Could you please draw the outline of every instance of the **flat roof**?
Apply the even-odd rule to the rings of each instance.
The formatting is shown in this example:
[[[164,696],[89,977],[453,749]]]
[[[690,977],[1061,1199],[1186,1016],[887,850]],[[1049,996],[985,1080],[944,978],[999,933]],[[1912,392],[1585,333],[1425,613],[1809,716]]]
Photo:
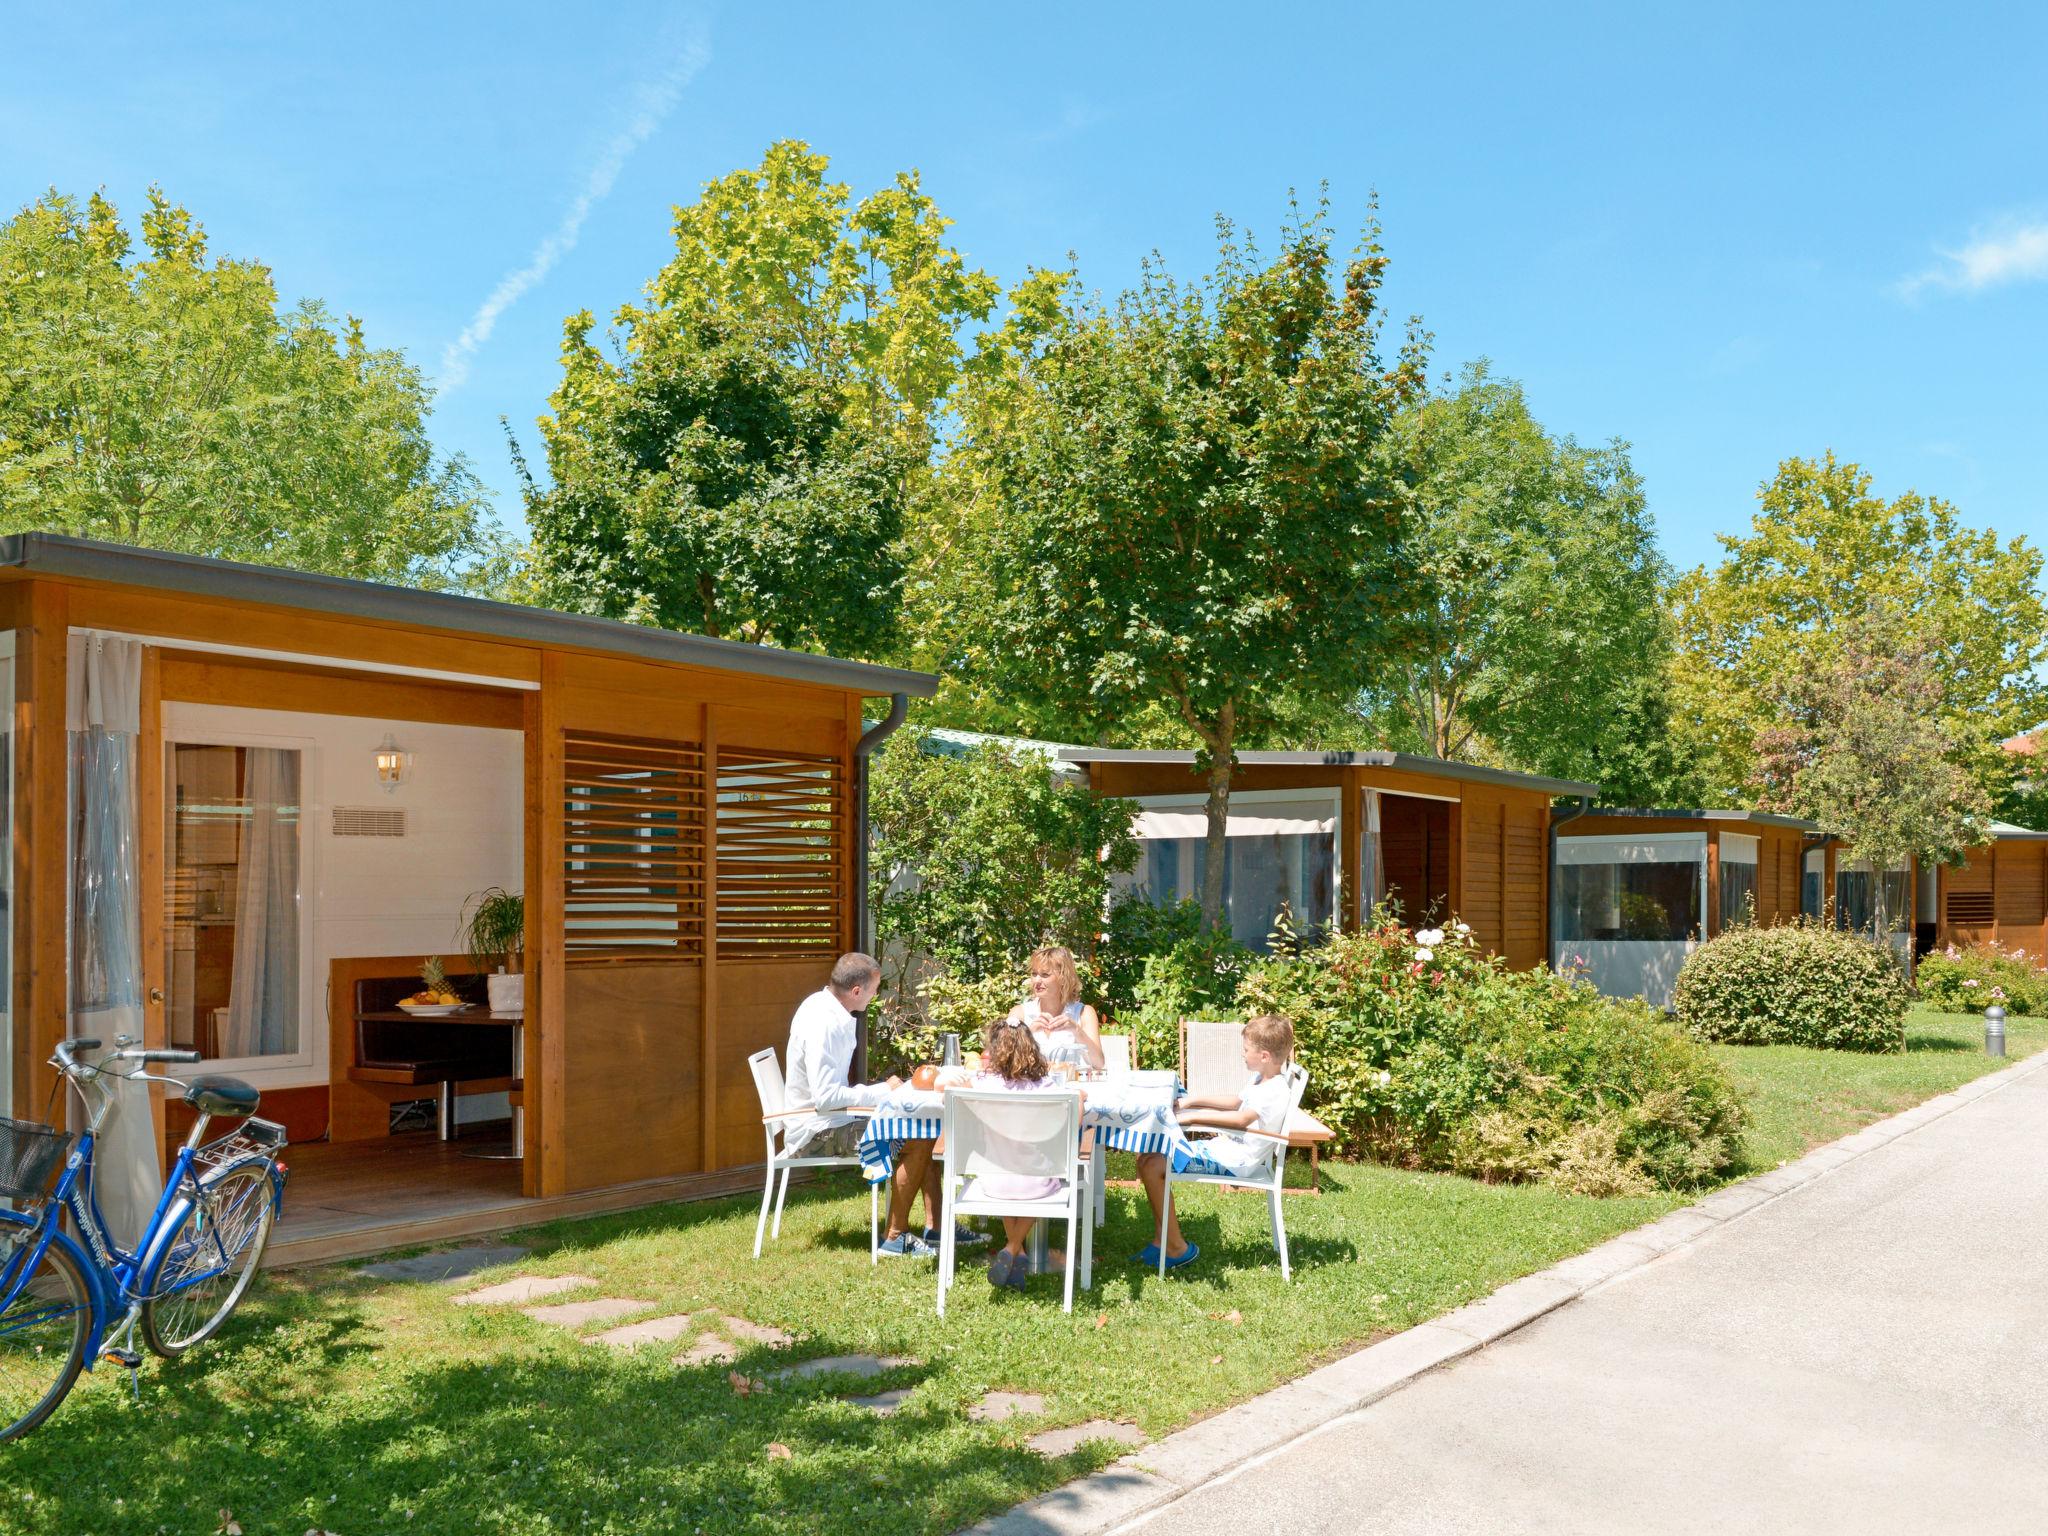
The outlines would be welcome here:
[[[2048,832],[2036,831],[2001,821],[1993,821],[1986,830],[1994,840],[2048,840]]]
[[[1743,822],[1791,828],[1810,833],[1819,833],[1822,829],[1818,823],[1784,814],[1737,809],[1675,808],[1628,808],[1596,806],[1585,812],[1585,817],[1610,817]],[[1558,836],[1573,835],[1561,825]]]
[[[1558,795],[1591,796],[1598,793],[1598,785],[1384,750],[1362,751],[1247,751],[1236,754],[1239,766],[1314,766],[1391,768],[1456,780],[1506,785]],[[1061,750],[1060,757],[1069,762],[1193,766],[1196,754],[1191,750],[1130,750],[1078,747]]]
[[[453,594],[421,591],[386,584],[162,551],[32,531],[0,537],[0,568],[12,567],[36,575],[118,583],[195,596],[291,607],[338,617],[400,623],[528,644],[554,645],[876,694],[904,693],[927,699],[937,691],[938,679],[931,674],[660,629],[620,621]]]

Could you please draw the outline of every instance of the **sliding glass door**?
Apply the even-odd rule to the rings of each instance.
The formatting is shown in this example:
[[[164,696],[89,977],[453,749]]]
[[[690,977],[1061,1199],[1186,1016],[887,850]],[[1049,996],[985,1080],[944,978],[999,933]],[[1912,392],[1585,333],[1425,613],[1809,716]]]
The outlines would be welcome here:
[[[258,1065],[282,1065],[305,1054],[310,1037],[305,1018],[305,950],[302,794],[305,755],[299,748],[176,741],[167,744],[166,842],[167,1031],[172,1045],[199,1050],[205,1058]]]

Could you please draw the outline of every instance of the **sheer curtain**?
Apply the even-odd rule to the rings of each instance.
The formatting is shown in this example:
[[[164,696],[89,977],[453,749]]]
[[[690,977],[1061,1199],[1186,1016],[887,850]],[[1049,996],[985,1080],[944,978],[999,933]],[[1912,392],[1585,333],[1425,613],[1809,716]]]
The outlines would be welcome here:
[[[223,1055],[246,1057],[291,1053],[298,1048],[299,970],[298,918],[299,866],[298,816],[300,759],[295,749],[246,748],[244,800],[248,808],[239,860],[231,985]]]
[[[70,900],[68,915],[70,1034],[97,1037],[110,1052],[118,1034],[139,1040],[144,1033],[138,874],[137,760],[140,717],[142,645],[137,641],[94,634],[73,634],[68,649],[67,715]],[[95,1152],[97,1200],[114,1240],[128,1246],[138,1237],[162,1188],[146,1089],[139,1084],[119,1089],[120,1102]]]

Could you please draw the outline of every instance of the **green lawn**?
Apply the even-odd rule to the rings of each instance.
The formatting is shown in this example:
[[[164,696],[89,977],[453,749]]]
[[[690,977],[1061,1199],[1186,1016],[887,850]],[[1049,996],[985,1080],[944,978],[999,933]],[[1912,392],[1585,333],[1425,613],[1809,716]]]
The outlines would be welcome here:
[[[1123,1262],[1150,1234],[1139,1193],[1115,1188],[1098,1245],[1098,1286],[1063,1317],[1052,1277],[1020,1296],[992,1294],[976,1269],[964,1274],[945,1322],[934,1317],[932,1267],[900,1260],[871,1270],[865,1252],[866,1201],[846,1177],[792,1197],[781,1242],[753,1262],[751,1201],[674,1206],[534,1229],[523,1273],[591,1275],[604,1295],[647,1301],[650,1315],[714,1308],[797,1334],[792,1350],[751,1349],[737,1365],[756,1378],[790,1358],[865,1351],[916,1360],[868,1384],[841,1378],[779,1384],[768,1395],[736,1395],[724,1366],[676,1368],[677,1343],[619,1356],[507,1309],[457,1309],[447,1299],[467,1286],[373,1283],[342,1267],[270,1276],[222,1339],[183,1363],[145,1368],[139,1407],[111,1367],[88,1379],[43,1432],[0,1451],[0,1532],[215,1533],[225,1509],[249,1536],[394,1532],[504,1533],[814,1531],[946,1532],[1113,1459],[1103,1442],[1053,1461],[1022,1448],[1025,1434],[1098,1417],[1133,1421],[1155,1437],[1377,1336],[1410,1326],[1675,1208],[1681,1197],[1602,1201],[1356,1165],[1326,1167],[1324,1196],[1288,1199],[1296,1281],[1283,1287],[1270,1256],[1262,1201],[1198,1189],[1187,1196],[1187,1230],[1206,1252],[1193,1272],[1162,1281]],[[1753,1097],[1752,1172],[1987,1071],[1977,1020],[1915,1016],[1912,1051],[1890,1059],[1769,1047],[1720,1052]],[[995,1426],[968,1419],[965,1409],[995,1387],[1044,1393],[1044,1415]],[[895,1418],[874,1418],[841,1396],[889,1386],[914,1389]],[[2014,1056],[2048,1045],[2048,1025],[2012,1021]]]
[[[1735,1175],[1762,1172],[2047,1046],[2048,1020],[2009,1018],[2006,1063],[1984,1055],[1982,1016],[1941,1014],[1917,1008],[1908,1018],[1908,1046],[1903,1055],[1870,1055],[1789,1047],[1717,1046],[1716,1052],[1743,1090],[1753,1119],[1745,1138],[1745,1164]]]

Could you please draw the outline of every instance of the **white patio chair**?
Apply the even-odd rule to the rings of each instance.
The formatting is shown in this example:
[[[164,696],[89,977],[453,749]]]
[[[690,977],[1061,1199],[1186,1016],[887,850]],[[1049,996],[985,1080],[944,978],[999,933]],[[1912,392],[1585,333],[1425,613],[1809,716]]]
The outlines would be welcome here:
[[[1104,1070],[1114,1076],[1128,1074],[1134,1068],[1133,1041],[1131,1035],[1104,1033],[1099,1036],[1104,1056]]]
[[[788,1105],[785,1079],[773,1047],[751,1054],[748,1062],[761,1104],[766,1145],[766,1183],[753,1253],[755,1260],[760,1257],[765,1233],[779,1238],[779,1228],[792,1168],[861,1167],[858,1156],[832,1155],[804,1156],[800,1147],[793,1152],[778,1146],[789,1124],[817,1113],[813,1105]],[[880,1184],[870,1182],[870,1247],[871,1263],[878,1262]],[[772,1231],[768,1225],[771,1202],[774,1216]]]
[[[1241,1092],[1250,1075],[1244,1064],[1242,1049],[1243,1023],[1234,1021],[1182,1020],[1180,1029],[1182,1082],[1188,1095],[1199,1097],[1234,1096]]]
[[[1282,1194],[1288,1136],[1251,1129],[1238,1133],[1265,1144],[1267,1155],[1264,1167],[1241,1176],[1174,1172],[1170,1155],[1167,1162],[1165,1194],[1157,1241],[1160,1255],[1160,1278],[1166,1274],[1166,1215],[1171,1212],[1174,1184],[1203,1184],[1263,1190],[1267,1193],[1272,1234],[1284,1281],[1291,1280],[1290,1260],[1284,1225]],[[1290,1063],[1285,1070],[1289,1086],[1288,1116],[1298,1110],[1309,1077],[1297,1063]],[[1195,1151],[1202,1151],[1202,1141],[1192,1142]]]
[[[958,1089],[947,1092],[944,1103],[943,1203],[949,1219],[942,1226],[938,1272],[937,1310],[941,1316],[955,1275],[957,1219],[967,1215],[1025,1217],[1068,1223],[1063,1310],[1072,1311],[1077,1249],[1083,1290],[1092,1286],[1092,1222],[1088,1220],[1090,1176],[1079,1150],[1081,1105],[1078,1093],[1062,1090],[1024,1092]],[[1057,1188],[1037,1200],[1008,1199],[986,1192],[982,1182],[992,1174],[1057,1180]]]

